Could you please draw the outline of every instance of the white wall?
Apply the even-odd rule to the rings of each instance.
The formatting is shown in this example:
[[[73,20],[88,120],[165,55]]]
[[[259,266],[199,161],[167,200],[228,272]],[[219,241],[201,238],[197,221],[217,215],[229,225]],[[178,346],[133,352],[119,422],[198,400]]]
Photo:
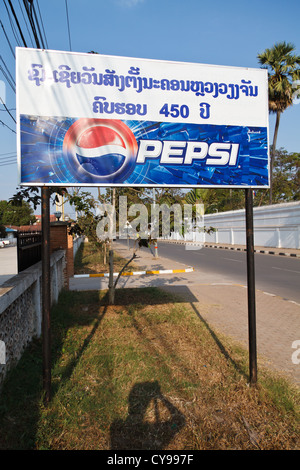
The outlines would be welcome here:
[[[300,201],[296,202],[266,206],[258,207],[254,208],[253,212],[254,224],[254,243],[256,246],[300,249]],[[230,211],[222,213],[210,214],[204,216],[204,225],[208,227],[212,226],[218,230],[210,235],[205,234],[205,242],[223,243],[230,244],[239,244],[246,245],[245,222],[245,210]]]
[[[272,205],[259,207],[255,207],[253,211],[254,237],[254,246],[300,249],[300,201],[288,203]],[[206,228],[213,227],[218,230],[210,234],[196,233],[188,233],[185,240],[208,243],[219,243],[235,245],[246,245],[245,209],[204,215],[204,225]],[[179,240],[182,238],[177,234],[172,234],[171,239]]]

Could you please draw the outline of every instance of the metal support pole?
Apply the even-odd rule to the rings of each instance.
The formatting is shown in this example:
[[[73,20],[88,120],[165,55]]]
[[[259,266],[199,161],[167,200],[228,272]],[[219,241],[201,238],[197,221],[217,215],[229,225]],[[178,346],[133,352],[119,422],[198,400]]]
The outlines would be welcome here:
[[[42,338],[43,360],[43,385],[45,402],[48,403],[51,397],[51,343],[50,339],[51,335],[50,331],[50,293],[51,289],[50,282],[50,214],[49,191],[49,187],[42,187],[42,265]]]
[[[254,255],[254,242],[253,219],[253,196],[251,187],[245,190],[246,227],[247,258],[247,275],[248,297],[248,324],[249,346],[249,361],[250,383],[252,385],[256,384],[257,380],[257,358],[256,335],[256,317],[255,294],[255,278]]]
[[[114,261],[113,256],[114,258],[114,254],[113,250],[109,250],[109,305],[114,305],[114,293],[115,291],[113,278],[114,266]]]
[[[155,241],[154,252],[154,257],[157,258],[158,258],[158,253],[157,240]],[[155,188],[153,188],[153,206],[155,209],[156,201],[156,195]],[[156,232],[156,223],[158,223],[158,222],[155,218],[154,222],[155,230]]]

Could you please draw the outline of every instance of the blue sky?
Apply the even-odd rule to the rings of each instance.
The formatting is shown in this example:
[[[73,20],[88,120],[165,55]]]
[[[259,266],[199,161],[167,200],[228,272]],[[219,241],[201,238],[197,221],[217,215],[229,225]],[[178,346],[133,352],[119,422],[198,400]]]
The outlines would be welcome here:
[[[54,50],[63,50],[77,52],[88,52],[93,50],[101,54],[230,66],[258,68],[257,54],[281,41],[292,42],[296,47],[296,52],[300,55],[300,0],[253,0],[249,2],[241,0],[216,0],[212,2],[194,0],[67,0],[71,43],[69,39],[65,0],[34,0],[36,7],[40,9],[48,48]],[[300,105],[295,105],[283,114],[279,128],[278,147],[283,147],[289,152],[300,152]],[[0,125],[0,160],[8,154],[13,156],[16,152],[15,123],[0,103],[0,119],[7,126]],[[18,184],[18,173],[16,163],[0,167],[0,200],[10,198],[14,193]],[[14,77],[14,59],[2,27],[0,27],[0,55]],[[4,3],[0,4],[0,18],[13,48],[17,46]],[[15,96],[0,69],[0,79],[6,83],[6,104],[15,118]],[[20,9],[21,0],[14,0],[13,4],[21,24],[28,46],[32,46]],[[274,127],[274,117],[270,115],[270,140],[272,140]]]

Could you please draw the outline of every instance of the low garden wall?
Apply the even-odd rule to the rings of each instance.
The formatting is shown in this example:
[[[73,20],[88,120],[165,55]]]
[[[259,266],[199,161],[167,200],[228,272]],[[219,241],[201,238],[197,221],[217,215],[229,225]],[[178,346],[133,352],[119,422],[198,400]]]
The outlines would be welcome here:
[[[8,370],[18,362],[24,350],[34,337],[41,337],[42,321],[41,291],[42,279],[42,263],[39,262],[6,281],[0,288],[0,388]],[[64,287],[68,288],[68,279],[66,275],[66,252],[63,250],[53,251],[50,258],[51,276],[51,304],[54,304],[58,299],[59,293]]]

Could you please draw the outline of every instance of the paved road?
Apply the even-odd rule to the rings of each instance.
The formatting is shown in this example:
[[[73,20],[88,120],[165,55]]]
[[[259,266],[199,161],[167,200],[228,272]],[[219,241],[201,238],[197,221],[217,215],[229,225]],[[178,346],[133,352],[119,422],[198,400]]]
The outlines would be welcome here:
[[[3,248],[0,249],[0,285],[8,279],[16,275],[18,271],[17,270],[17,248],[16,246],[8,247],[10,246]]]
[[[196,269],[218,277],[222,276],[224,281],[246,285],[247,281],[247,264],[245,252],[234,251],[212,248],[207,248],[187,250],[184,245],[179,244],[175,244],[159,241],[159,255],[194,267]],[[300,303],[300,259],[282,256],[277,256],[255,253],[255,272],[256,288],[281,297],[290,300]]]

